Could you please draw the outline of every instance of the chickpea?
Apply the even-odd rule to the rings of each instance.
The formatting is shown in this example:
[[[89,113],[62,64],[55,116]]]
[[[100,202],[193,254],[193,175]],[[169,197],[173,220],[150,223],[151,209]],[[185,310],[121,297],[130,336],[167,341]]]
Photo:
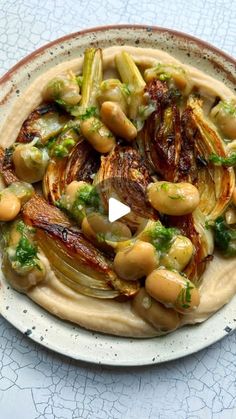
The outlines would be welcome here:
[[[211,117],[213,118],[224,135],[231,139],[236,139],[236,104],[232,101],[220,101],[219,104],[214,107],[211,111]]]
[[[137,129],[127,117],[121,108],[118,103],[107,101],[102,104],[101,109],[101,119],[112,132],[128,141],[133,141],[137,136]]]
[[[162,265],[170,269],[174,269],[181,272],[187,265],[191,259],[194,249],[193,245],[190,239],[184,236],[178,235],[171,246],[169,250],[165,255],[161,257],[160,261],[160,265]]]
[[[141,288],[137,295],[135,297],[132,302],[132,308],[138,315],[149,323],[155,328],[161,332],[165,332],[170,331],[176,329],[179,325],[180,321],[178,313],[174,309],[164,307],[164,306],[155,300],[149,295],[147,293],[145,289]]]
[[[200,301],[200,296],[198,290],[191,281],[180,275],[179,273],[165,269],[155,269],[146,279],[145,286],[146,291],[150,295],[155,299],[165,305],[165,306],[174,308],[177,311],[181,313],[191,312],[199,305]]]
[[[12,193],[6,189],[1,192],[0,197],[0,221],[4,221],[4,222],[13,220],[18,214],[20,211],[21,207],[21,203],[18,197],[13,193]]]
[[[141,278],[147,275],[155,269],[157,268],[159,261],[158,255],[154,247],[150,243],[137,240],[134,244],[117,252],[114,261],[114,268],[117,274],[122,278],[126,280],[136,280]]]
[[[106,153],[110,152],[116,143],[115,138],[111,132],[97,117],[91,117],[81,122],[81,133],[89,142],[94,148],[97,151],[101,153]]]
[[[163,214],[179,216],[191,213],[195,210],[199,203],[200,199],[198,189],[192,184],[183,182],[179,183],[174,183],[162,181],[152,183],[148,186],[147,193],[149,201],[154,208]]]
[[[43,178],[49,159],[48,155],[46,150],[40,150],[36,147],[29,143],[30,144],[21,144],[17,146],[13,153],[13,161],[17,177],[26,182],[30,183],[34,183],[39,181]]]
[[[124,224],[118,221],[111,223],[108,220],[104,215],[97,213],[92,213],[83,219],[82,224],[82,230],[85,236],[92,241],[98,243],[105,242],[109,242],[126,240],[131,238],[132,234],[129,228]]]

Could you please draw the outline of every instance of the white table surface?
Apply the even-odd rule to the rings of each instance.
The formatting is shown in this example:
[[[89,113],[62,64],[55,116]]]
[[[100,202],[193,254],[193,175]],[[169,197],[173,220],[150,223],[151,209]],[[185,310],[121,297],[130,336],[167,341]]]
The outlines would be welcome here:
[[[53,353],[34,343],[28,338],[22,335],[0,316],[0,419],[75,419],[79,418],[156,419],[196,419],[200,418],[229,419],[236,419],[236,333],[231,334],[216,344],[196,354],[177,361],[155,366],[124,369],[90,365],[73,361]],[[0,0],[0,71],[1,75],[21,58],[47,42],[68,33],[95,26],[116,23],[131,23],[164,26],[193,34],[217,46],[232,55],[236,57],[236,0],[170,0],[166,1],[112,0]]]

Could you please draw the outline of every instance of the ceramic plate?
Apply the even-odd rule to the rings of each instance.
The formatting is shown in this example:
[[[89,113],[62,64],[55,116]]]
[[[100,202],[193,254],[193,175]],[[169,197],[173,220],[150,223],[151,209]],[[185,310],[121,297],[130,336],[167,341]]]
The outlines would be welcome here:
[[[90,362],[122,366],[142,365],[172,360],[195,352],[217,341],[236,328],[236,298],[204,323],[199,325],[185,327],[167,336],[149,339],[133,339],[110,336],[91,332],[69,323],[63,321],[49,314],[26,297],[11,289],[3,278],[1,278],[1,313],[11,324],[34,340],[55,351],[73,358]],[[205,43],[190,36],[165,29],[152,27],[132,26],[112,26],[88,30],[70,35],[55,41],[36,51],[21,61],[6,74],[0,81],[1,88],[0,97],[1,108],[0,123],[4,120],[11,107],[25,88],[41,73],[59,63],[76,57],[82,54],[87,46],[98,46],[103,48],[113,45],[122,45],[127,44],[136,46],[157,48],[168,52],[185,63],[191,64],[222,81],[232,89],[236,88],[235,67],[235,61],[224,53]]]

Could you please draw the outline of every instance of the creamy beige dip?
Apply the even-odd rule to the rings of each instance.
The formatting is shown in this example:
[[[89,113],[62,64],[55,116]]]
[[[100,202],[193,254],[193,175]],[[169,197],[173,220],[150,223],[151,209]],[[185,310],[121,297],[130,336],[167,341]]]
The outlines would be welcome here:
[[[50,312],[61,318],[78,324],[83,327],[107,333],[124,336],[143,337],[149,337],[158,335],[157,330],[133,313],[129,302],[120,303],[115,301],[97,299],[78,294],[64,285],[58,280],[50,267],[49,263],[45,256],[41,256],[47,268],[47,276],[46,281],[31,289],[27,294],[30,298]],[[202,322],[228,302],[236,294],[236,259],[224,259],[216,255],[204,274],[203,281],[200,287],[201,302],[196,311],[183,317],[182,324]],[[105,74],[112,74],[114,67],[114,55],[121,50],[127,50],[139,65],[152,66],[158,63],[171,63],[182,66],[188,73],[193,85],[197,86],[204,95],[212,97],[219,96],[222,100],[236,98],[232,91],[221,82],[205,74],[201,71],[191,66],[183,64],[167,53],[157,50],[145,48],[137,48],[129,46],[113,47],[103,50]],[[16,140],[22,124],[28,116],[43,100],[42,93],[49,80],[57,75],[69,70],[73,70],[77,73],[81,71],[83,59],[79,58],[59,64],[38,77],[16,102],[0,130],[0,145],[7,148]]]

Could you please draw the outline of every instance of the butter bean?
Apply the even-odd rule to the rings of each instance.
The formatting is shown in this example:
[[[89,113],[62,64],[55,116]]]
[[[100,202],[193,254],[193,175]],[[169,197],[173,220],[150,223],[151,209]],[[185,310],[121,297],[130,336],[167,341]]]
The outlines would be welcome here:
[[[141,288],[137,295],[135,297],[132,302],[132,307],[136,314],[137,314],[149,323],[160,332],[165,332],[173,330],[177,328],[180,322],[179,316],[177,312],[173,309],[164,307],[163,305],[154,299],[146,292],[144,288]]]
[[[175,183],[168,182],[162,181],[161,181],[150,184],[148,187],[147,193],[149,201],[154,208],[163,214],[180,216],[191,213],[195,210],[198,205],[200,200],[198,189],[193,185],[187,182]]]
[[[157,267],[159,262],[159,258],[157,253],[154,247],[150,243],[137,240],[135,243],[117,252],[114,261],[114,268],[117,274],[122,278],[128,280],[136,280],[141,278],[147,275],[151,272]]]
[[[137,134],[137,129],[127,117],[119,105],[115,102],[107,101],[102,104],[101,109],[101,116],[102,120],[111,131],[118,136],[122,137],[128,141],[132,141],[136,138]]]
[[[101,153],[106,153],[110,152],[116,143],[115,138],[111,132],[97,117],[91,117],[81,122],[81,133],[89,142],[94,148],[96,150]]]
[[[199,305],[200,301],[200,296],[198,290],[191,281],[176,272],[165,269],[156,269],[146,278],[145,287],[148,294],[158,301],[165,305],[165,306],[174,308],[177,311],[183,313],[192,311]]]
[[[40,150],[36,147],[29,144],[21,144],[16,147],[13,153],[13,161],[15,168],[16,175],[22,180],[29,183],[34,183],[39,181],[43,178],[46,168],[48,164],[49,158],[46,150]]]
[[[72,181],[71,183],[67,185],[65,190],[66,198],[67,198],[69,203],[73,204],[74,200],[75,201],[77,193],[82,187],[86,187],[87,185],[88,184],[84,181]]]
[[[194,248],[192,243],[190,239],[184,236],[178,235],[171,246],[169,250],[165,255],[161,257],[160,264],[170,269],[174,269],[181,272],[186,267],[190,260],[193,254]]]
[[[92,213],[83,218],[82,224],[82,230],[85,236],[92,241],[99,244],[103,244],[111,242],[115,242],[121,240],[127,240],[131,238],[132,234],[129,228],[123,223],[116,221],[112,223],[108,221],[107,217],[101,214],[97,213]]]
[[[230,102],[224,101],[220,101],[211,111],[211,117],[213,118],[220,129],[225,136],[230,139],[236,139],[236,103],[232,101]]]

